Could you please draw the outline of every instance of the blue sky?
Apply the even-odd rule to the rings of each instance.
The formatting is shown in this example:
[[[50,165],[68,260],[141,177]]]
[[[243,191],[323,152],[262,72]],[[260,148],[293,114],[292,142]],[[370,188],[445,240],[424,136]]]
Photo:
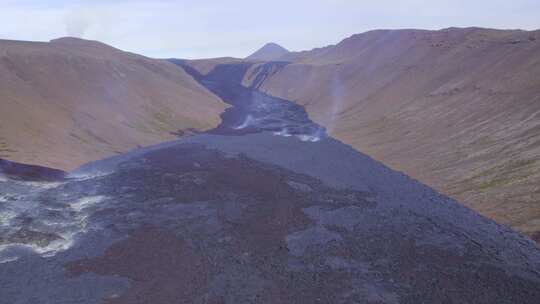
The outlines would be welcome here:
[[[390,0],[283,0],[261,1],[236,0],[214,1],[206,0],[172,1],[127,0],[113,1],[97,0],[89,1],[77,0],[73,1],[57,0],[42,1],[34,0],[0,0],[0,39],[45,41],[64,36],[74,36],[101,41],[122,49],[154,57],[202,58],[224,56],[245,57],[267,42],[276,42],[292,50],[304,50],[336,43],[353,34],[373,29],[406,28],[438,29],[454,26],[462,27],[473,26],[529,30],[540,29],[540,0],[458,0],[448,1],[406,0],[402,1]]]

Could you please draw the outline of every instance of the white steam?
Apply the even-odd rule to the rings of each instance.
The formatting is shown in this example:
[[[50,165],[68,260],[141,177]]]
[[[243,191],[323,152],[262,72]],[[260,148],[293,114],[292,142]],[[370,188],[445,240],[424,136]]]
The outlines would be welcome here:
[[[234,127],[235,130],[245,129],[247,127],[253,124],[256,120],[252,115],[247,115],[246,119],[244,121],[241,125]]]
[[[83,38],[88,30],[92,24],[92,15],[89,10],[81,9],[75,9],[67,12],[64,19],[65,27],[66,32],[68,36],[74,37]]]
[[[64,17],[65,32],[68,36],[82,38],[89,38],[87,37],[98,39],[103,38],[108,35],[111,27],[112,17],[111,11],[104,7],[79,7],[67,11]]]
[[[336,122],[338,121],[340,113],[343,111],[343,104],[344,100],[345,90],[342,80],[340,76],[339,71],[336,71],[334,76],[332,80],[331,91],[332,92],[330,110],[329,121],[327,125],[329,133],[333,132],[336,126]]]

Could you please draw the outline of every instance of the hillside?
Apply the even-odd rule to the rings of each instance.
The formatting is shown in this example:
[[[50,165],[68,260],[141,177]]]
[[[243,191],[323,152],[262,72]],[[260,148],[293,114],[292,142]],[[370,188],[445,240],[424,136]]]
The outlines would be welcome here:
[[[63,38],[49,43],[0,40],[0,157],[14,161],[68,170],[87,162],[129,150],[136,147],[149,145],[172,139],[188,129],[203,130],[215,127],[220,121],[219,115],[226,107],[220,100],[197,83],[183,71],[170,63],[124,52],[101,43],[72,38]]]
[[[353,36],[336,45],[305,52],[291,53],[281,57],[279,63],[264,63],[253,65],[244,78],[244,85],[255,87],[268,94],[293,101],[305,106],[313,120],[327,127],[332,135],[394,168],[400,170],[445,193],[488,216],[530,234],[540,230],[540,72],[540,32],[506,31],[472,28],[460,29],[452,28],[438,31],[406,30],[379,30]]]

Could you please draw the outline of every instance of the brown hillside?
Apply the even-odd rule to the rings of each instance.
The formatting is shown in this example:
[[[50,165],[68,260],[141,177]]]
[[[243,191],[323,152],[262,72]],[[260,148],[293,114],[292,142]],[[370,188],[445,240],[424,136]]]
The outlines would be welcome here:
[[[244,80],[245,86],[255,86],[270,94],[297,102],[305,106],[313,119],[329,128],[332,135],[396,169],[401,170],[427,184],[462,201],[483,214],[528,233],[540,230],[540,32],[506,31],[473,28],[461,29],[454,28],[438,31],[425,31],[415,30],[375,31],[353,36],[336,45],[305,52],[287,54],[279,59],[292,62],[287,65],[255,64]]]
[[[63,38],[49,43],[8,41],[0,41],[0,158],[63,169],[72,169],[83,163],[141,146],[154,144],[176,137],[170,133],[191,128],[202,130],[214,127],[220,122],[219,115],[226,107],[220,100],[201,86],[182,70],[171,63],[127,53],[97,42],[71,38]]]

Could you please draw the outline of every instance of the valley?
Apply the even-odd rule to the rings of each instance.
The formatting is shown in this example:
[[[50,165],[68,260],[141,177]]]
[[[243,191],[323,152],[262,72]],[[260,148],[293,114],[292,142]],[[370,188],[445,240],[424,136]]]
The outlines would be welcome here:
[[[383,30],[354,35],[333,46],[293,53],[271,42],[247,58],[181,59],[153,59],[115,49],[96,41],[64,38],[46,43],[0,41],[0,97],[0,304],[53,303],[125,304],[152,303],[537,303],[540,296],[539,200],[540,51],[536,32],[453,28],[437,31],[411,30]]]
[[[0,289],[4,303],[26,303],[34,299],[81,303],[172,303],[206,303],[215,301],[273,303],[346,303],[368,299],[372,302],[393,303],[436,302],[499,303],[535,303],[540,295],[540,250],[532,240],[479,214],[328,136],[310,140],[315,126],[296,105],[291,110],[284,100],[238,91],[235,82],[206,83],[218,92],[226,92],[232,107],[231,112],[245,115],[224,115],[223,124],[216,129],[86,164],[55,181],[19,179],[15,174],[0,181],[1,190]],[[272,113],[279,118],[277,126],[273,121],[237,128],[237,123],[249,115],[257,118],[262,112],[263,121]],[[297,132],[284,134],[283,130],[294,126]],[[277,110],[278,113],[259,111],[258,107]],[[452,285],[452,293],[443,291]]]

